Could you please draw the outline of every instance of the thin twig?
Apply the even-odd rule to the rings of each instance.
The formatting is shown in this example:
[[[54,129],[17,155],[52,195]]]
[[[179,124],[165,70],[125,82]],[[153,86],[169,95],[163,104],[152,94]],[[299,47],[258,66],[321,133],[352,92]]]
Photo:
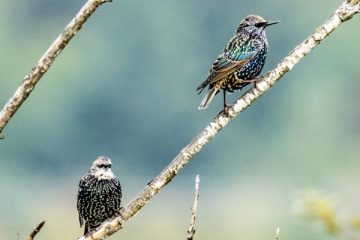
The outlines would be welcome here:
[[[86,21],[94,12],[99,6],[105,2],[109,2],[111,0],[89,0],[80,10],[77,14],[65,28],[63,32],[59,35],[49,48],[40,59],[35,67],[31,71],[30,73],[26,75],[20,87],[19,87],[0,112],[0,139],[4,137],[2,131],[21,105],[28,97],[38,82],[51,66],[55,60],[58,55],[59,55],[69,42],[81,28]]]
[[[280,229],[281,228],[277,227],[275,236],[275,240],[279,240]]]
[[[199,175],[196,175],[195,182],[195,189],[194,200],[192,209],[191,214],[191,218],[190,225],[187,232],[188,234],[187,236],[187,240],[192,240],[194,239],[195,229],[195,222],[197,215],[197,208],[199,196],[199,187],[200,179]]]
[[[138,195],[138,196],[120,211],[121,216],[108,221],[104,222],[100,228],[90,236],[86,237],[84,236],[79,239],[84,240],[98,240],[103,239],[111,235],[121,229],[123,224],[139,212],[142,207],[156,194],[173,179],[176,175],[190,160],[198,152],[221,130],[234,118],[241,112],[251,105],[254,101],[268,90],[285,74],[289,71],[307,54],[342,23],[348,20],[354,15],[360,11],[360,5],[359,0],[346,0],[324,24],[317,28],[315,32],[299,45],[272,70],[259,80],[256,87],[251,89],[242,96],[234,105],[229,108],[228,115],[220,114],[197,136],[193,139],[191,143],[184,148],[161,173],[152,180]]]
[[[46,222],[44,219],[43,221],[38,224],[36,228],[32,231],[27,239],[28,240],[33,240],[34,238],[40,231]]]

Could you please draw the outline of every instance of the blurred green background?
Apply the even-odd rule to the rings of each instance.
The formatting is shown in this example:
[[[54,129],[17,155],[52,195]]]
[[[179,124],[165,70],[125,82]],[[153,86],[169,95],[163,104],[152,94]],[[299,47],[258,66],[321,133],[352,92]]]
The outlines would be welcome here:
[[[92,161],[99,155],[106,155],[113,159],[113,170],[121,180],[124,192],[123,203],[127,203],[156,175],[165,167],[176,154],[198,134],[221,109],[222,100],[219,95],[206,111],[198,111],[197,107],[203,96],[196,95],[195,88],[206,78],[209,67],[234,32],[240,20],[250,13],[256,13],[270,20],[278,20],[282,23],[268,29],[267,34],[270,44],[270,50],[264,72],[273,67],[332,13],[341,4],[340,0],[313,1],[257,0],[252,1],[174,0],[115,0],[110,4],[105,4],[89,20],[60,56],[4,130],[5,140],[0,142],[0,239],[15,239],[18,232],[22,240],[43,218],[49,221],[37,239],[76,239],[83,231],[79,226],[76,208],[77,182],[88,170]],[[343,205],[339,221],[345,224],[354,215],[360,215],[359,171],[360,167],[360,100],[359,61],[360,17],[356,17],[344,24],[283,78],[283,80],[238,117],[220,133],[180,172],[178,176],[112,239],[184,239],[189,222],[193,195],[193,184],[196,173],[201,175],[201,190],[196,239],[273,239],[276,227],[281,226],[280,239],[332,239],[321,226],[304,222],[295,215],[292,206],[303,189],[310,187],[334,194]],[[82,5],[85,1],[26,0],[2,1],[0,11],[0,101],[1,107],[10,98],[25,76]],[[234,100],[242,94],[235,93],[229,98]]]

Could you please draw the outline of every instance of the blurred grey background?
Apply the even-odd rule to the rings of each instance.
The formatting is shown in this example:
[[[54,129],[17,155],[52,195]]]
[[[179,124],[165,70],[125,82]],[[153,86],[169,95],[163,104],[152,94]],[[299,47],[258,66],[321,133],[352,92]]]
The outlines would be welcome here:
[[[263,72],[272,68],[331,14],[340,4],[341,0],[313,1],[264,1],[163,0],[143,1],[115,0],[110,4],[105,4],[93,15],[56,61],[5,129],[5,140],[0,142],[0,239],[15,239],[18,232],[22,239],[44,218],[48,221],[38,239],[75,239],[84,231],[79,228],[76,206],[77,182],[88,170],[92,161],[99,155],[106,155],[113,159],[113,170],[122,181],[124,192],[123,203],[127,203],[155,176],[164,168],[177,153],[197,135],[221,109],[223,99],[219,95],[206,111],[198,111],[197,107],[203,96],[196,95],[195,88],[206,78],[209,67],[234,32],[240,20],[250,13],[256,13],[267,19],[282,21],[267,31],[271,49]],[[304,223],[292,212],[292,205],[301,190],[310,187],[335,194],[344,207],[341,221],[347,221],[352,214],[360,214],[359,166],[360,162],[359,57],[360,17],[356,17],[344,24],[292,70],[281,81],[224,129],[180,172],[178,176],[112,239],[184,239],[189,222],[193,195],[193,182],[197,172],[201,178],[201,190],[196,239],[273,239],[276,227],[281,226],[281,239],[331,239],[322,231],[321,226]],[[4,105],[36,62],[86,1],[26,0],[2,1],[0,11],[0,105]],[[230,99],[234,100],[242,94],[236,92]]]

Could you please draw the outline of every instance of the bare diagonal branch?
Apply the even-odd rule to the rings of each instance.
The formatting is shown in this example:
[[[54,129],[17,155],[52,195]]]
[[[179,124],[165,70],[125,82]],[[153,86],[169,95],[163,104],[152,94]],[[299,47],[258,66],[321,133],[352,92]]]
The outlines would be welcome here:
[[[195,222],[197,215],[197,210],[199,195],[199,187],[200,179],[199,175],[196,175],[195,182],[195,192],[193,205],[191,211],[191,218],[190,225],[187,232],[187,240],[192,240],[194,239],[195,231]]]
[[[156,194],[175,177],[178,172],[188,163],[193,156],[197,153],[221,130],[234,118],[241,112],[251,105],[254,101],[272,87],[276,82],[280,80],[282,76],[292,69],[298,62],[342,23],[348,20],[354,15],[360,11],[360,5],[359,0],[345,0],[339,7],[331,17],[323,24],[315,30],[315,32],[299,45],[272,70],[259,79],[256,87],[251,89],[247,92],[230,107],[228,116],[221,114],[214,118],[212,122],[181,151],[163,171],[150,182],[147,185],[137,197],[121,210],[121,216],[113,219],[102,224],[100,228],[90,236],[80,238],[80,240],[98,240],[106,238],[122,228],[122,224],[138,213],[143,206]]]
[[[275,236],[275,240],[279,240],[280,230],[280,229],[281,228],[277,227]]]
[[[26,75],[20,87],[19,87],[0,112],[0,139],[3,138],[2,131],[21,105],[28,97],[38,82],[51,66],[57,57],[75,35],[81,28],[86,21],[94,12],[99,6],[105,2],[109,2],[112,0],[89,0],[80,10],[77,14],[65,28],[64,30],[56,39],[45,53],[40,59],[35,67],[31,71],[30,73]]]
[[[40,231],[46,222],[45,220],[44,220],[40,222],[37,226],[29,235],[27,239],[28,240],[33,240],[34,238]]]

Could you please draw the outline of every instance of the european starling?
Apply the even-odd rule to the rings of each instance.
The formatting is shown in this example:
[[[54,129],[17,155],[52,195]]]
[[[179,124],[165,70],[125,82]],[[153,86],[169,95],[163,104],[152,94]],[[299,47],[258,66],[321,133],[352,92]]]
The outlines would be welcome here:
[[[199,105],[198,109],[203,109],[207,108],[212,99],[219,91],[223,90],[224,104],[224,113],[227,109],[226,98],[226,92],[232,92],[235,90],[240,90],[251,82],[255,82],[255,78],[259,75],[264,65],[268,49],[268,44],[265,32],[265,27],[278,23],[279,22],[269,22],[257,15],[250,15],[241,21],[234,35],[230,40],[223,51],[218,57],[210,69],[208,77],[197,89],[199,95],[208,85],[208,92]]]
[[[101,225],[101,223],[119,213],[121,201],[122,193],[120,181],[115,176],[111,170],[111,166],[112,164],[110,159],[104,156],[99,156],[93,163],[88,173],[80,179],[77,201],[77,207],[79,214],[80,228],[85,224],[85,228],[84,235],[87,235],[92,230]]]

